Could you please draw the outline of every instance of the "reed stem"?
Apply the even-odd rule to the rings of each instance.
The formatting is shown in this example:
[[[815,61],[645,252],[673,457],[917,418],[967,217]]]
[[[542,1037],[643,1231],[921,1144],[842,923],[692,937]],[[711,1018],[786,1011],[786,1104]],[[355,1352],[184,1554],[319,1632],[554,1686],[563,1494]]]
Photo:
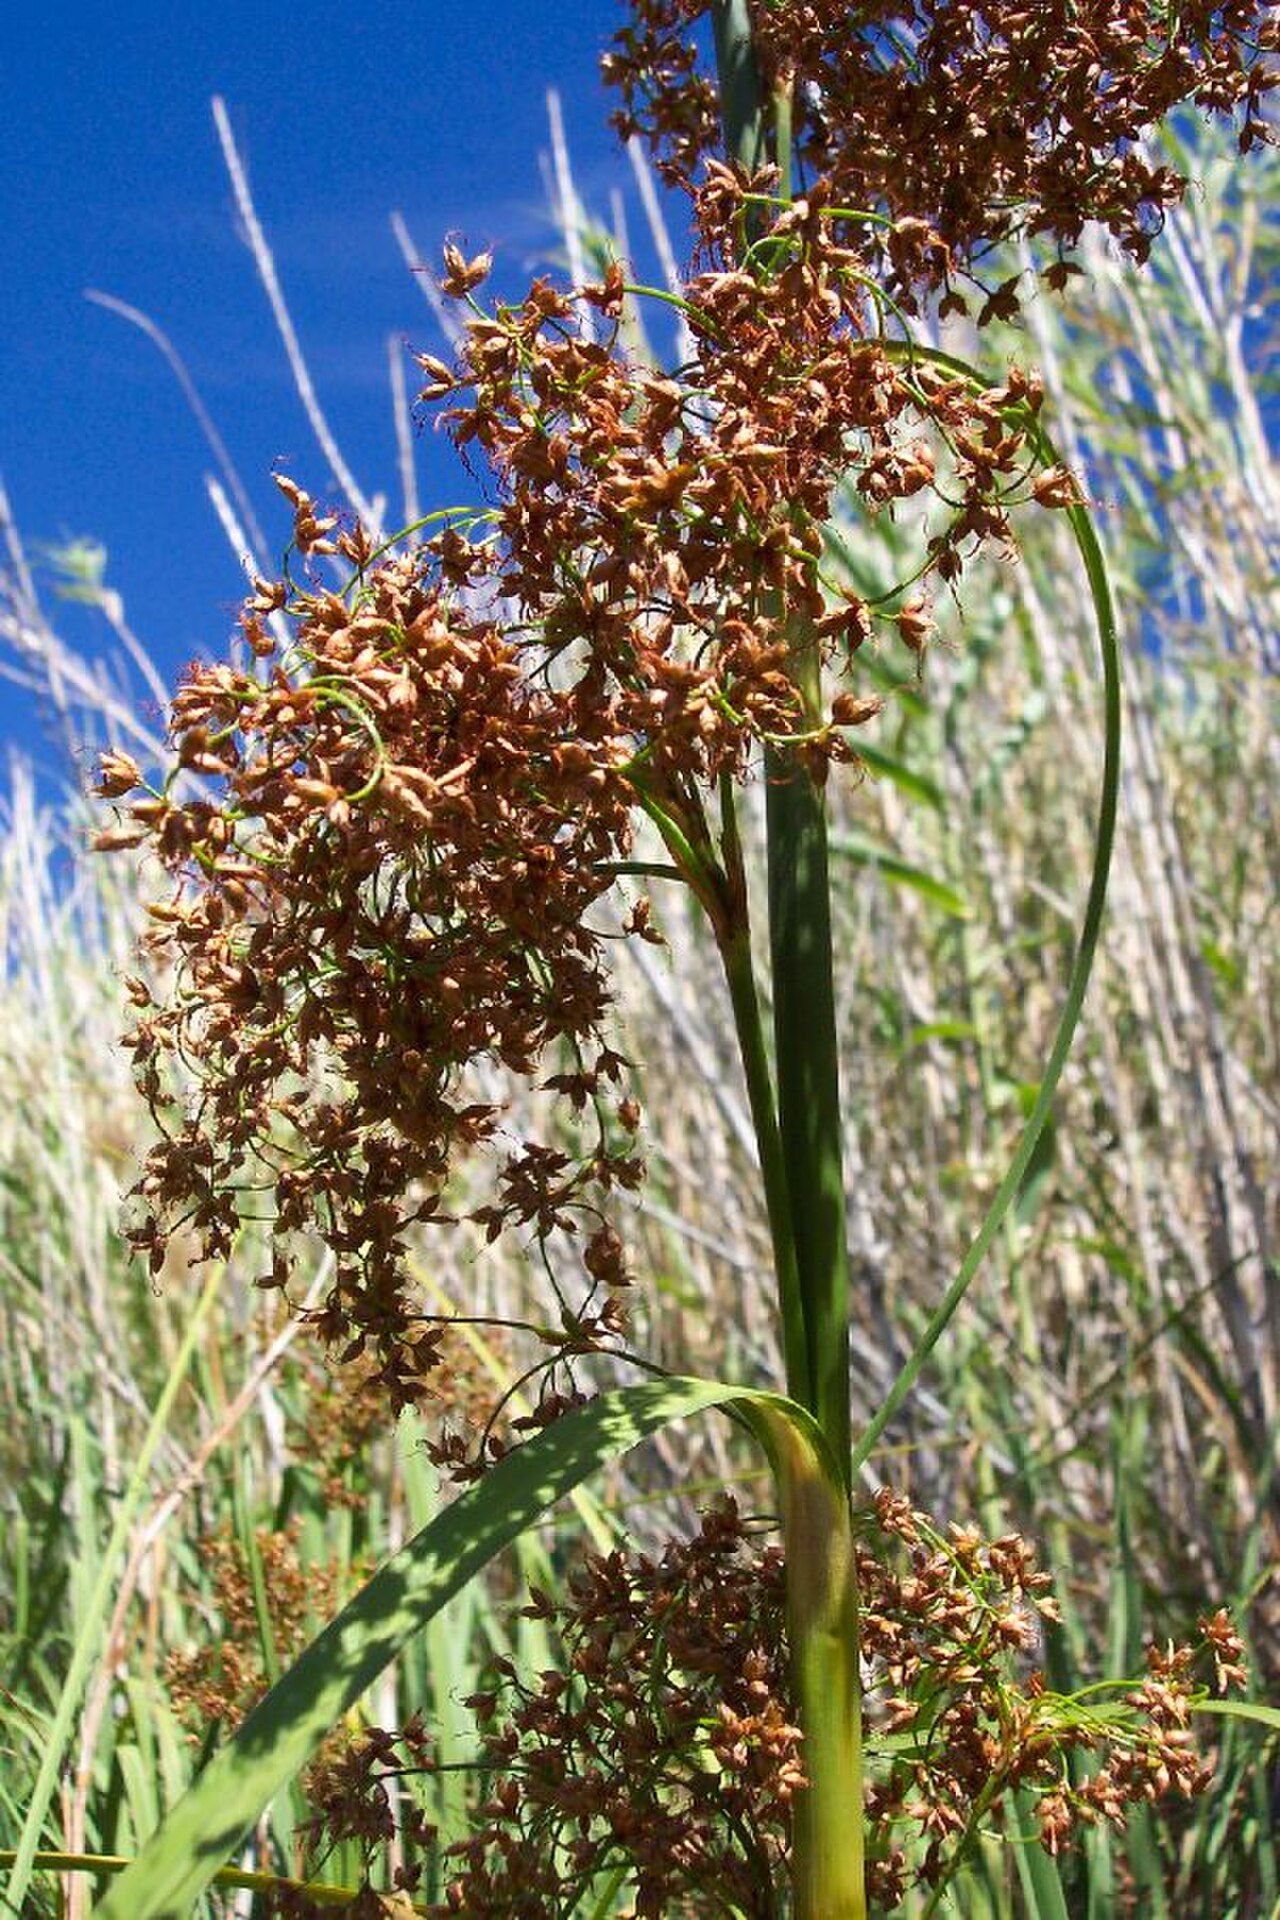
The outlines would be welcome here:
[[[797,1293],[805,1362],[787,1348],[788,1384],[814,1415],[831,1451],[837,1482],[810,1482],[801,1498],[783,1488],[791,1663],[808,1786],[797,1798],[792,1843],[792,1895],[795,1920],[866,1920],[857,1591],[849,1505],[851,1445],[848,1321],[849,1290],[826,821],[823,794],[800,750],[780,745],[766,754],[766,822],[777,1129],[785,1193],[791,1244],[776,1273],[784,1328],[794,1339],[789,1287]],[[768,124],[746,0],[718,0],[713,16],[726,152],[750,170],[767,152]],[[811,629],[798,621],[789,633],[789,669],[807,718],[816,721],[822,709],[819,650]],[[746,939],[725,958],[749,1086],[760,1070],[745,976],[735,990],[735,974],[751,968]],[[760,1140],[762,1167],[769,1167],[775,1142]]]

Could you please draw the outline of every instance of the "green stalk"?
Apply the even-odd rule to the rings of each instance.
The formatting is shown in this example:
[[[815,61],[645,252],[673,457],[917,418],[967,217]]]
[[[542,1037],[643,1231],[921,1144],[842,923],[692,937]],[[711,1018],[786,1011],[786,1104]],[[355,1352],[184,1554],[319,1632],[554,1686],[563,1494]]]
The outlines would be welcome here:
[[[776,1108],[752,955],[749,911],[731,783],[727,776],[722,780],[723,846],[730,906],[724,930],[717,930],[757,1144],[775,1268],[787,1390],[793,1400],[811,1410],[813,1393],[785,1151]]]
[[[787,1571],[786,1606],[792,1682],[804,1736],[802,1759],[809,1785],[794,1801],[791,1859],[793,1912],[797,1920],[866,1920],[858,1604],[855,1550],[848,1494],[831,1461],[832,1478],[815,1471],[795,1431],[774,1426],[771,1453],[781,1495]]]
[[[866,1913],[857,1594],[850,1525],[851,1431],[849,1398],[848,1273],[825,809],[821,793],[794,749],[767,753],[766,835],[778,1111],[809,1369],[809,1405],[828,1444],[840,1481],[816,1499],[784,1506],[788,1629],[808,1788],[796,1800],[792,1844],[793,1900],[797,1920],[863,1920]],[[809,706],[818,672],[816,646],[792,647],[792,672]]]
[[[810,1405],[849,1487],[851,1450],[848,1313],[850,1284],[847,1250],[838,1046],[835,1009],[826,814],[823,796],[796,749],[776,748],[766,752],[766,814],[769,920],[779,1117],[790,1197],[811,1381]],[[812,714],[818,708],[816,644],[797,633],[792,636],[791,674]]]
[[[214,1872],[209,1885],[239,1889],[264,1894],[301,1893],[309,1904],[349,1906],[361,1896],[358,1887],[294,1879],[269,1873],[224,1867]],[[31,1866],[36,1872],[85,1873],[96,1875],[123,1874],[133,1863],[128,1856],[74,1853],[52,1850],[38,1850],[32,1857]],[[12,1864],[17,1858],[15,1850],[1,1850],[0,1866]],[[426,1911],[416,1907],[409,1910],[416,1913]]]
[[[851,1451],[848,1318],[849,1285],[825,803],[821,791],[797,749],[779,746],[766,754],[769,919],[779,1117],[787,1175],[808,1355],[810,1405],[845,1476]],[[746,0],[720,0],[713,13],[726,152],[745,166],[758,166],[767,154],[768,127]],[[789,669],[811,726],[821,725],[820,663],[816,641],[806,622],[791,631]],[[786,99],[778,103],[784,128],[790,124]],[[778,152],[785,174],[790,152]]]
[[[782,1475],[789,1643],[808,1785],[795,1804],[792,1852],[792,1895],[795,1920],[866,1920],[856,1575],[849,1507],[851,1440],[848,1325],[849,1290],[825,808],[821,791],[797,749],[780,747],[766,754],[766,822],[777,1117],[792,1253],[779,1263],[778,1286],[785,1330],[799,1317],[807,1361],[787,1353],[789,1383],[816,1417],[836,1470],[834,1485]],[[713,19],[726,152],[750,170],[766,157],[768,128],[747,0],[716,0]],[[812,629],[797,623],[790,635],[790,671],[808,717],[821,713],[820,660]],[[740,1035],[756,1045],[745,980],[735,987],[735,972],[751,967],[746,939],[725,961]],[[762,1167],[769,1167],[773,1138],[760,1140]],[[798,1317],[789,1309],[788,1284],[798,1294]],[[743,1048],[750,1086],[753,1063]]]
[[[749,0],[716,0],[712,15],[722,123],[726,154],[751,172],[760,166],[766,155],[766,127],[762,101],[762,90],[752,34]]]

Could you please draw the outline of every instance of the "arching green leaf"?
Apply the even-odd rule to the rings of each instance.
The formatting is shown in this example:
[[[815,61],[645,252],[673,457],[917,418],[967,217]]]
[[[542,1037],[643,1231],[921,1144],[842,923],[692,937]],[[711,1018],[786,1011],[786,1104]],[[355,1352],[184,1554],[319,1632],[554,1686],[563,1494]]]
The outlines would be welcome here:
[[[816,1424],[804,1410],[780,1397],[704,1381],[673,1378],[609,1392],[552,1425],[488,1471],[391,1558],[278,1681],[168,1816],[98,1908],[98,1920],[188,1920],[193,1905],[272,1800],[401,1649],[463,1585],[562,1496],[665,1424],[709,1408],[737,1406],[757,1432],[785,1485],[817,1478],[838,1489],[842,1483]]]

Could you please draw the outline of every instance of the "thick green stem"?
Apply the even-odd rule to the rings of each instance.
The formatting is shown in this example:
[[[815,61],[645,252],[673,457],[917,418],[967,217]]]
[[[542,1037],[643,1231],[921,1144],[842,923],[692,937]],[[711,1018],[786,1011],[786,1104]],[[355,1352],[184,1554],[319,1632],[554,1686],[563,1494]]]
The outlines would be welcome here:
[[[807,1363],[787,1352],[789,1384],[817,1418],[836,1470],[834,1484],[782,1475],[791,1659],[808,1786],[796,1799],[792,1855],[793,1910],[797,1920],[866,1920],[856,1572],[850,1523],[849,1290],[826,823],[823,794],[799,748],[781,746],[766,755],[766,829],[778,1129],[792,1252],[777,1273],[785,1329],[793,1319],[786,1288],[796,1287]],[[747,0],[716,0],[713,16],[726,152],[753,169],[768,156],[768,128]],[[816,723],[821,713],[820,660],[812,628],[798,622],[789,633],[789,669],[808,718]],[[750,969],[749,946],[733,953],[733,969]],[[745,976],[736,990],[750,1015]],[[761,1138],[762,1167],[772,1155]],[[745,1025],[735,998],[740,1037]]]
[[[812,1408],[812,1386],[783,1146],[775,1106],[751,953],[749,926],[744,926],[720,944],[729,991],[759,1156],[773,1252],[788,1396],[807,1408]]]
[[[721,120],[727,156],[752,172],[767,158],[767,136],[761,83],[752,33],[750,0],[717,0],[712,10]]]
[[[779,746],[766,758],[770,937],[779,1118],[786,1164],[807,1344],[812,1409],[843,1471],[851,1453],[848,1320],[849,1290],[826,823],[823,795],[798,749]],[[767,116],[752,38],[748,0],[718,0],[713,16],[726,152],[746,166],[758,165],[768,154]],[[798,624],[790,636],[790,672],[812,725],[821,721],[820,665],[815,640],[807,626]]]
[[[795,1800],[792,1842],[792,1895],[795,1920],[866,1920],[862,1748],[858,1654],[859,1633],[855,1551],[847,1493],[830,1461],[830,1477],[816,1471],[795,1430],[773,1425],[771,1454],[782,1499],[787,1575],[787,1619],[792,1658],[792,1684],[804,1737],[803,1760],[809,1785]]]
[[[812,1387],[811,1407],[848,1484],[851,1449],[848,1312],[849,1290],[837,1035],[834,991],[827,836],[824,798],[796,748],[776,748],[766,758],[769,919],[779,1116],[792,1210]],[[816,678],[816,650],[792,643],[792,674],[804,694],[811,664]]]

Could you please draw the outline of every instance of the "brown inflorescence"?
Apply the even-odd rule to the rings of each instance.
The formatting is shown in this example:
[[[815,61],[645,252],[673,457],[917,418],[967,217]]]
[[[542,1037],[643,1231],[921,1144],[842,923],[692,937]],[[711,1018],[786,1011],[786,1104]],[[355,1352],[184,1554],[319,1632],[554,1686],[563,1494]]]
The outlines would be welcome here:
[[[1277,27],[1273,0],[1170,5],[1156,0],[876,0],[851,11],[845,0],[754,0],[749,9],[765,95],[787,97],[802,186],[819,181],[831,202],[847,208],[850,243],[911,311],[924,292],[963,307],[966,281],[979,288],[980,320],[1017,309],[1015,281],[985,288],[976,277],[986,259],[1017,234],[1045,235],[1058,253],[1045,278],[1061,287],[1086,224],[1099,222],[1136,258],[1144,259],[1167,208],[1183,195],[1186,179],[1143,153],[1142,140],[1179,104],[1239,117],[1242,151],[1268,138],[1262,103],[1276,78]],[[603,65],[624,99],[615,121],[626,135],[644,135],[669,181],[691,189],[722,146],[716,90],[695,51],[694,31],[713,12],[711,0],[636,0]]]
[[[269,1643],[278,1663],[285,1666],[305,1647],[317,1620],[331,1613],[345,1584],[364,1573],[358,1561],[343,1569],[306,1562],[299,1549],[300,1526],[295,1522],[284,1528],[256,1530],[251,1553],[226,1527],[200,1541],[200,1560],[213,1594],[218,1630],[204,1642],[168,1656],[163,1670],[169,1697],[193,1744],[205,1744],[217,1726],[233,1731],[267,1692],[270,1680],[264,1648]],[[413,1717],[395,1734],[359,1725],[349,1716],[331,1731],[301,1778],[308,1813],[299,1830],[310,1878],[323,1878],[324,1864],[337,1846],[353,1845],[371,1873],[390,1883],[393,1894],[373,1894],[367,1884],[342,1910],[351,1919],[395,1912],[393,1892],[416,1888],[421,1869],[403,1865],[387,1872],[385,1850],[412,1848],[421,1859],[435,1847],[436,1832],[398,1782],[405,1773],[424,1772],[434,1764],[432,1744],[419,1718]],[[334,1912],[333,1901],[317,1905],[302,1888],[281,1883],[266,1892],[266,1912],[293,1920]]]
[[[119,751],[102,761],[100,793],[127,806],[96,840],[105,851],[148,845],[175,877],[173,896],[151,908],[164,986],[132,981],[136,1073],[162,1132],[138,1186],[143,1217],[131,1236],[158,1271],[177,1226],[204,1256],[225,1256],[242,1217],[269,1221],[277,1244],[263,1285],[285,1287],[298,1232],[319,1232],[338,1259],[315,1325],[343,1358],[371,1359],[392,1409],[419,1397],[440,1360],[441,1327],[418,1308],[403,1259],[410,1228],[464,1210],[485,1230],[585,1240],[576,1301],[561,1291],[560,1352],[618,1344],[625,1270],[607,1251],[609,1192],[638,1182],[637,1107],[610,1035],[606,937],[659,937],[643,898],[610,927],[603,904],[646,814],[722,940],[743,934],[744,888],[708,820],[708,794],[756,774],[769,747],[823,782],[884,698],[840,682],[870,635],[892,634],[918,669],[933,628],[931,598],[983,544],[1007,542],[1013,501],[1072,508],[1076,484],[1060,467],[1037,475],[1039,383],[1014,369],[985,391],[891,336],[903,308],[943,295],[1019,229],[1053,236],[1062,273],[1087,221],[1102,221],[1135,253],[1181,182],[1141,158],[1139,136],[1179,101],[1244,115],[1242,141],[1258,138],[1273,7],[995,3],[848,8],[813,0],[752,9],[766,99],[789,98],[802,192],[778,198],[784,154],[753,177],[717,158],[714,98],[693,46],[708,0],[638,0],[608,62],[629,129],[642,126],[690,196],[698,262],[679,299],[692,350],[677,377],[625,350],[623,267],[571,292],[539,279],[518,304],[480,305],[491,259],[446,247],[442,291],[463,309],[456,361],[423,356],[424,392],[491,490],[487,509],[440,517],[430,538],[381,550],[283,476],[307,579],[256,580],[240,626],[254,668],[194,666],[170,710],[175,769],[137,798],[140,769]],[[823,535],[843,486],[872,510],[923,514],[923,558],[910,580],[869,601],[828,576]],[[545,1129],[507,1134],[502,1079],[542,1083]],[[455,1176],[474,1149],[488,1149],[489,1192],[462,1196]],[[1017,305],[1012,281],[986,292],[984,313]],[[346,588],[322,587],[317,568],[347,564]]]
[[[145,1214],[131,1235],[157,1270],[179,1223],[207,1257],[225,1255],[245,1214],[271,1221],[277,1246],[264,1286],[288,1283],[291,1236],[317,1231],[337,1253],[336,1277],[313,1321],[347,1361],[371,1356],[392,1408],[419,1397],[440,1356],[441,1327],[419,1311],[404,1272],[407,1230],[450,1215],[458,1160],[487,1147],[493,1167],[489,1196],[466,1209],[491,1237],[506,1228],[582,1238],[582,1296],[556,1337],[581,1352],[617,1341],[626,1270],[602,1207],[611,1188],[640,1178],[632,1137],[640,1115],[610,1035],[602,900],[629,857],[637,813],[655,817],[677,866],[723,936],[742,904],[724,877],[704,802],[720,781],[752,778],[766,745],[794,744],[815,780],[857,757],[850,735],[879,711],[881,696],[838,690],[817,710],[801,701],[791,663],[801,651],[843,673],[879,618],[917,662],[931,627],[927,591],[878,609],[826,582],[822,533],[837,487],[851,479],[873,510],[935,492],[938,513],[922,572],[951,583],[977,545],[1008,536],[1008,499],[1026,496],[1039,387],[1019,374],[986,391],[885,350],[861,272],[816,199],[778,213],[769,226],[772,270],[759,275],[730,264],[744,201],[738,176],[712,167],[697,200],[708,268],[689,283],[687,311],[698,354],[680,382],[628,357],[619,341],[624,282],[618,266],[573,298],[540,280],[521,304],[482,311],[472,291],[486,263],[455,262],[445,282],[469,308],[458,364],[423,363],[457,445],[486,464],[495,505],[443,524],[417,548],[380,554],[286,479],[298,552],[342,557],[352,568],[346,591],[259,580],[240,623],[257,667],[194,666],[171,706],[174,769],[98,838],[104,849],[147,842],[176,877],[173,897],[152,907],[152,949],[171,969],[163,993],[132,981],[136,1073],[162,1132],[138,1186]],[[508,1138],[494,1074],[537,1082],[564,1117],[545,1138]],[[100,770],[104,797],[136,796],[140,770],[117,753]],[[654,938],[645,900],[612,933]],[[282,652],[268,622],[292,623]]]
[[[900,1495],[884,1489],[864,1518],[858,1565],[869,1760],[869,1886],[887,1910],[901,1900],[908,1885],[937,1886],[955,1872],[986,1818],[1016,1790],[1050,1853],[1058,1853],[1079,1828],[1103,1820],[1122,1827],[1134,1808],[1170,1796],[1202,1793],[1211,1776],[1189,1733],[1190,1706],[1209,1678],[1217,1689],[1243,1683],[1242,1644],[1224,1611],[1200,1623],[1194,1644],[1148,1651],[1148,1678],[1138,1687],[1089,1688],[1079,1699],[1053,1694],[1036,1662],[1044,1623],[1059,1613],[1030,1545],[1016,1533],[985,1541],[977,1529],[953,1524],[942,1534]]]
[[[299,1524],[255,1531],[252,1548],[256,1571],[244,1543],[225,1527],[199,1540],[199,1559],[217,1618],[217,1631],[200,1643],[168,1655],[164,1676],[174,1708],[195,1742],[206,1739],[213,1725],[236,1726],[267,1692],[270,1682],[263,1650],[264,1623],[260,1609],[264,1606],[277,1658],[285,1665],[305,1648],[315,1621],[327,1617],[338,1600],[343,1582],[336,1565],[307,1565],[299,1553]]]
[[[500,1660],[489,1690],[471,1700],[481,1725],[481,1765],[490,1784],[470,1838],[453,1849],[457,1868],[440,1913],[547,1920],[601,1876],[621,1870],[640,1916],[738,1911],[765,1920],[781,1913],[794,1794],[804,1785],[804,1756],[788,1679],[782,1556],[758,1542],[731,1500],[721,1501],[688,1545],[670,1544],[660,1556],[592,1555],[560,1605],[536,1593],[528,1611],[558,1631],[564,1663],[531,1681]],[[1223,1612],[1201,1621],[1195,1645],[1150,1651],[1146,1679],[1073,1700],[1051,1694],[1035,1664],[1043,1621],[1057,1618],[1046,1577],[1020,1535],[989,1540],[955,1524],[942,1535],[900,1496],[884,1491],[860,1517],[859,1573],[867,1724],[868,1893],[877,1911],[894,1911],[909,1885],[938,1886],[960,1866],[978,1828],[1017,1789],[1053,1853],[1083,1824],[1124,1824],[1134,1807],[1202,1791],[1209,1777],[1188,1732],[1191,1705],[1211,1673],[1216,1687],[1242,1682],[1241,1643]]]
[[[799,1759],[800,1735],[787,1701],[781,1555],[773,1548],[756,1549],[732,1501],[710,1512],[693,1541],[668,1545],[657,1559],[615,1552],[588,1558],[561,1605],[536,1592],[527,1612],[558,1630],[564,1665],[525,1681],[509,1661],[498,1662],[491,1689],[471,1700],[482,1728],[482,1765],[492,1779],[469,1838],[452,1849],[448,1896],[436,1912],[506,1920],[564,1913],[602,1876],[623,1869],[640,1917],[734,1911],[761,1920],[776,1913],[774,1888],[785,1852],[790,1800],[805,1781]]]
[[[404,1270],[407,1232],[465,1211],[483,1228],[584,1241],[576,1301],[561,1291],[560,1355],[618,1344],[626,1276],[604,1211],[611,1188],[636,1184],[638,1109],[610,1035],[606,937],[658,937],[643,898],[611,928],[603,904],[646,813],[722,939],[742,933],[743,890],[712,834],[706,799],[718,784],[754,777],[766,749],[790,750],[816,782],[858,757],[851,735],[874,719],[884,695],[840,682],[877,628],[900,642],[917,671],[933,627],[930,595],[986,543],[1008,541],[1011,502],[1074,505],[1075,484],[1061,468],[1036,476],[1038,383],[1015,370],[985,391],[886,337],[894,304],[943,286],[1022,221],[1072,246],[1086,219],[1102,218],[1139,251],[1145,213],[1175,190],[1138,160],[1131,141],[1177,98],[1255,116],[1263,79],[1248,47],[1255,9],[1156,8],[871,8],[852,31],[843,6],[760,8],[755,30],[767,80],[790,86],[805,192],[787,203],[715,157],[710,98],[685,37],[706,9],[690,0],[645,0],[611,58],[612,73],[690,191],[700,266],[680,299],[693,354],[676,378],[624,350],[624,269],[570,293],[539,279],[519,304],[480,305],[490,258],[446,248],[443,291],[464,309],[455,363],[423,355],[425,388],[467,461],[483,465],[492,504],[440,520],[429,539],[381,550],[285,477],[297,550],[309,566],[348,564],[347,587],[258,579],[240,625],[254,667],[194,666],[170,710],[173,772],[137,798],[140,770],[125,753],[104,758],[99,791],[127,807],[96,843],[111,850],[147,844],[175,876],[173,896],[151,908],[164,987],[133,981],[135,1068],[162,1134],[144,1169],[134,1241],[158,1271],[179,1225],[202,1255],[225,1256],[242,1217],[269,1221],[276,1245],[263,1285],[286,1286],[298,1233],[319,1232],[338,1256],[334,1280],[313,1321],[342,1358],[369,1360],[392,1409],[420,1397],[440,1362],[442,1327],[420,1309]],[[868,602],[827,576],[823,533],[839,488],[853,487],[869,511],[925,510],[923,560],[908,583]],[[502,1078],[542,1083],[545,1132],[507,1133]],[[489,1150],[489,1191],[461,1196],[456,1173],[477,1148]]]
[[[558,1041],[586,1050],[575,1086],[593,1092],[619,1078],[622,1064],[599,1037],[608,1001],[597,937],[583,924],[629,834],[629,803],[612,716],[577,688],[554,689],[492,623],[459,610],[419,554],[363,570],[351,598],[264,588],[245,617],[249,629],[274,602],[295,613],[295,646],[261,678],[227,667],[195,668],[174,700],[170,726],[178,765],[206,783],[180,800],[171,785],[132,804],[129,815],[178,878],[174,898],[153,908],[152,946],[173,971],[161,1002],[139,981],[131,987],[140,1016],[128,1044],[163,1137],[150,1154],[140,1188],[148,1216],[132,1235],[158,1268],[172,1224],[185,1223],[206,1255],[226,1254],[243,1211],[273,1217],[277,1234],[316,1229],[338,1254],[336,1278],[316,1322],[351,1360],[372,1352],[393,1407],[414,1396],[434,1363],[442,1332],[411,1312],[403,1274],[404,1229],[438,1213],[452,1157],[495,1134],[496,1108],[468,1084],[481,1060],[526,1076]],[[629,1148],[603,1142],[580,1166],[546,1146],[509,1154],[490,1219],[532,1221],[543,1232],[566,1222],[579,1183],[634,1179]],[[285,1284],[290,1262],[283,1237],[264,1284]],[[169,1062],[186,1067],[195,1087],[186,1097]]]

